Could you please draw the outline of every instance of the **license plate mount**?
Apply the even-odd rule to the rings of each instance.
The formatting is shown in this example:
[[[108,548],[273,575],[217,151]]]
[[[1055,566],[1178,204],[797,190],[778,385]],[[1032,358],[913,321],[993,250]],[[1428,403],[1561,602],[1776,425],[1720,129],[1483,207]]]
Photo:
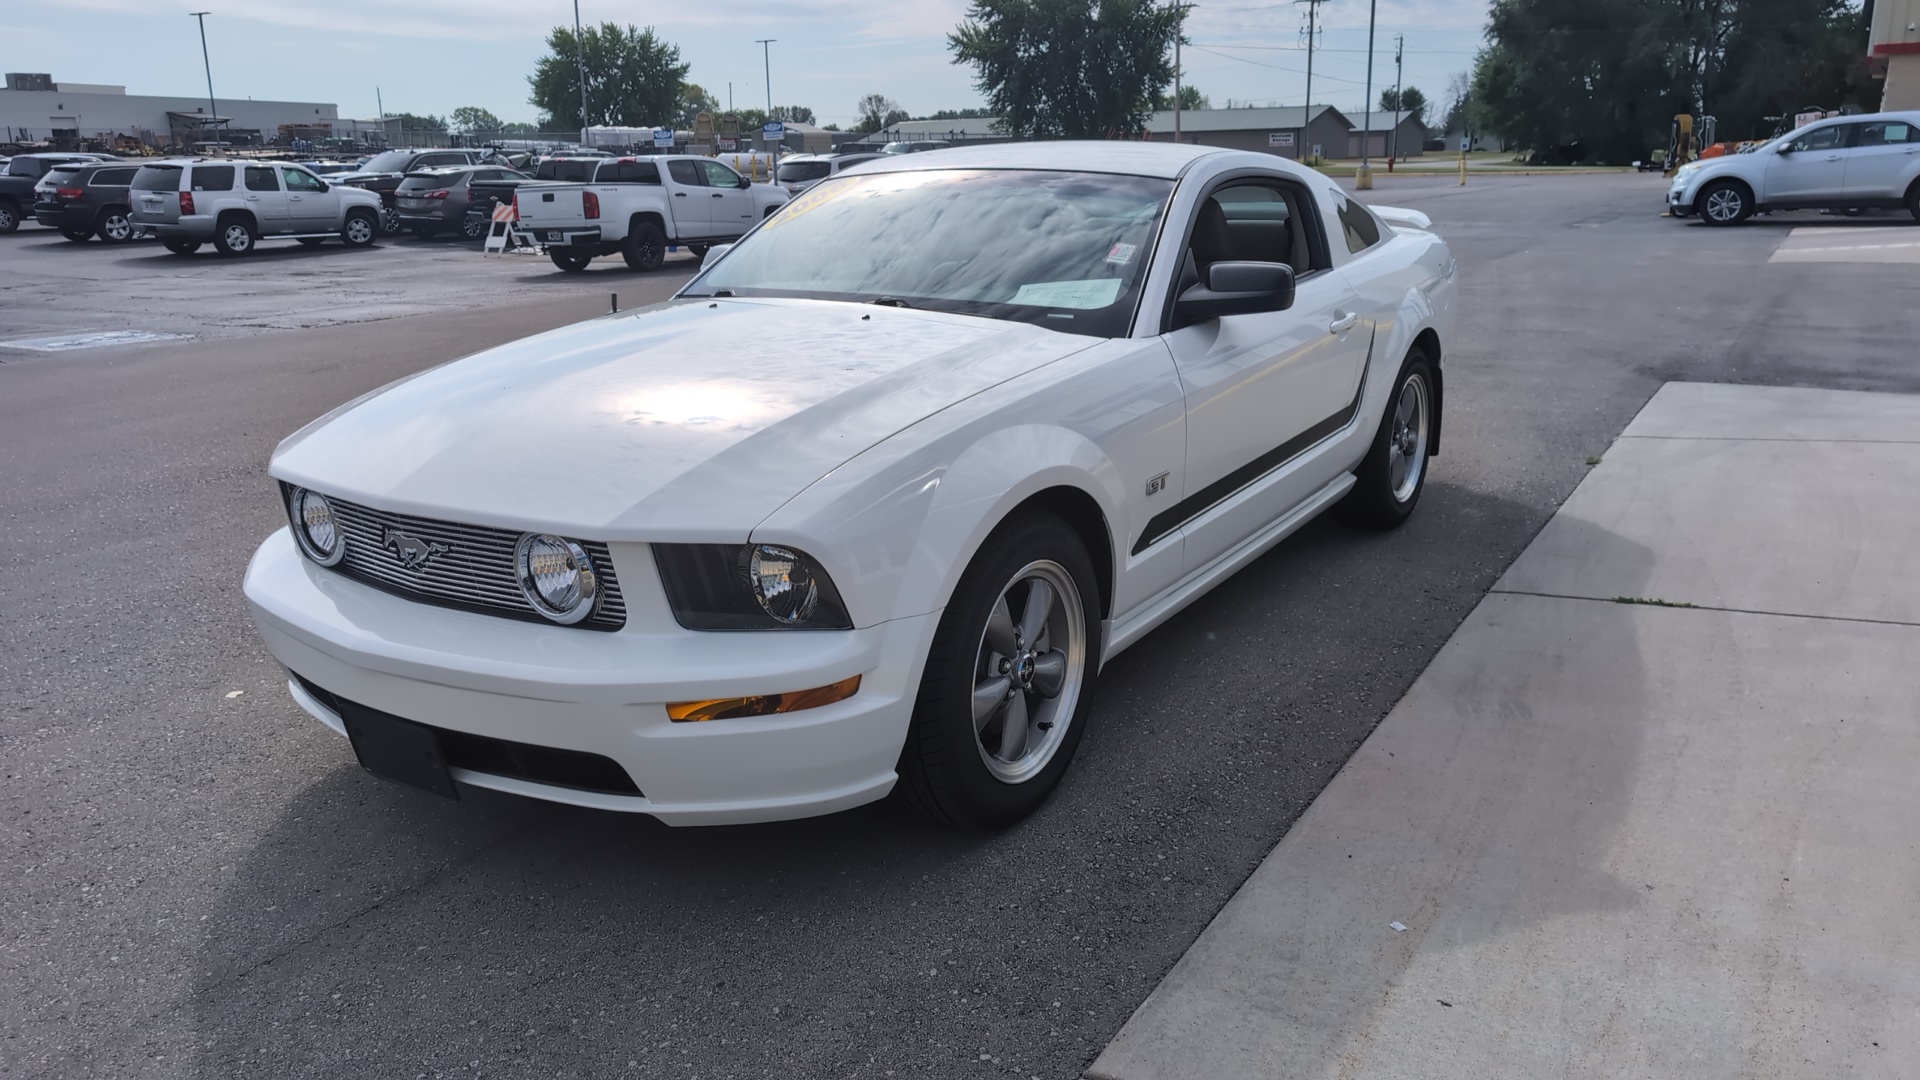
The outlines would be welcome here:
[[[431,792],[449,799],[459,799],[459,794],[450,774],[437,732],[428,726],[365,707],[342,702],[341,715],[356,755],[361,765],[376,776]]]

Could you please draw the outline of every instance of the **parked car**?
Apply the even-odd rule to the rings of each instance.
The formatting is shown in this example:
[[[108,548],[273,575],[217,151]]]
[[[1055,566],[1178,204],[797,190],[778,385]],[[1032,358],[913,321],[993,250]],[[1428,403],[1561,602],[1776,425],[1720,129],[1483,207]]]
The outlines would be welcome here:
[[[1413,515],[1440,442],[1443,366],[1456,317],[1456,261],[1419,213],[1362,206],[1321,174],[1268,154],[1160,142],[1022,143],[895,158],[822,183],[709,266],[670,303],[559,329],[415,375],[301,428],[271,458],[289,523],[257,549],[244,580],[252,613],[298,704],[344,737],[372,773],[450,796],[464,784],[693,825],[831,813],[897,792],[936,819],[980,828],[1009,825],[1042,804],[1096,718],[1088,708],[1103,664],[1326,509],[1383,529]]]
[[[156,233],[168,250],[185,256],[209,241],[221,255],[247,254],[262,240],[292,239],[314,245],[336,236],[355,248],[372,245],[379,231],[380,200],[374,193],[321,179],[296,164],[226,159],[174,159],[142,165],[132,180],[133,222]]]
[[[355,171],[336,175],[332,180],[378,194],[382,202],[381,229],[384,234],[397,234],[404,226],[396,205],[395,192],[407,173],[437,167],[479,164],[509,164],[495,152],[479,149],[433,149],[429,150],[387,150],[373,156]]]
[[[311,172],[322,177],[337,176],[360,171],[361,167],[358,162],[325,162],[310,161],[298,163]]]
[[[734,241],[790,199],[785,190],[771,185],[755,185],[717,160],[700,156],[657,155],[614,159],[600,163],[591,183],[546,183],[521,186],[514,199],[520,230],[544,244],[553,263],[564,271],[581,271],[598,255],[621,254],[632,270],[651,270],[661,265],[668,244],[685,244],[699,257],[713,244]]]
[[[1709,225],[1736,225],[1758,212],[1807,209],[1852,210],[1904,208],[1920,220],[1920,110],[1834,117],[1803,126],[1744,153],[1727,154],[1682,165],[1672,179],[1667,196],[1670,213],[1677,218],[1697,214]]]
[[[59,229],[68,240],[83,242],[97,235],[105,243],[122,243],[135,239],[141,231],[132,221],[128,187],[139,166],[131,162],[89,162],[58,165],[50,169],[36,189],[35,216],[40,225]]]
[[[796,154],[782,159],[777,167],[776,182],[792,195],[798,195],[818,182],[863,162],[877,159],[883,156],[877,152],[837,155],[818,155]]]
[[[487,230],[487,219],[469,212],[473,208],[471,183],[476,180],[497,181],[516,179],[523,182],[529,178],[517,171],[495,166],[449,166],[408,173],[395,191],[395,205],[404,226],[425,240],[444,232],[459,230],[469,239],[484,236]]]
[[[110,155],[72,152],[45,152],[15,155],[8,159],[4,174],[0,174],[0,234],[16,232],[22,220],[33,212],[31,208],[38,201],[36,187],[50,169],[55,166],[68,163],[117,160]]]
[[[901,141],[891,142],[882,147],[879,153],[888,155],[918,153],[932,150],[950,148],[952,144],[948,141],[932,140],[922,140],[918,141]]]

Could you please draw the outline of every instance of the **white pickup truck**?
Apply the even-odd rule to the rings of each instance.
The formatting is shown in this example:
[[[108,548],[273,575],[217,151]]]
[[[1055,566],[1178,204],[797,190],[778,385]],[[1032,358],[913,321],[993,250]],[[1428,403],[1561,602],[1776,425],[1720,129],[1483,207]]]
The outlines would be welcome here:
[[[631,269],[645,271],[659,267],[669,244],[682,244],[702,258],[710,245],[731,243],[791,198],[786,190],[772,185],[756,185],[718,161],[701,156],[661,155],[613,159],[600,163],[590,183],[529,183],[517,187],[514,197],[519,231],[544,246],[555,265],[565,271],[581,271],[596,255],[621,254]]]

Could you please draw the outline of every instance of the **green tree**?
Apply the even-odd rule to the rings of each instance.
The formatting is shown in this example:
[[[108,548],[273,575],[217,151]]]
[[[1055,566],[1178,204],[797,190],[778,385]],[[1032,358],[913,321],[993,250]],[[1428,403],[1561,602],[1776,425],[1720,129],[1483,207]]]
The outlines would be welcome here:
[[[530,134],[538,132],[540,128],[533,123],[523,122],[505,122],[495,129],[499,134]]]
[[[1424,113],[1428,103],[1424,93],[1416,87],[1407,87],[1402,90],[1387,88],[1381,92],[1378,109],[1383,112],[1395,112],[1412,115],[1415,119],[1424,120]]]
[[[1182,111],[1204,110],[1212,108],[1209,98],[1192,85],[1182,85],[1180,92],[1180,107]],[[1156,96],[1154,108],[1159,111],[1171,111],[1174,107],[1172,94],[1162,93]]]
[[[720,103],[715,97],[698,84],[682,83],[679,106],[675,118],[675,122],[678,128],[688,130],[694,128],[697,115],[701,112],[706,112],[717,117],[720,112]]]
[[[964,108],[956,110],[939,110],[928,116],[911,118],[918,120],[948,120],[981,119],[993,118],[994,114],[990,110],[983,108]]]
[[[503,122],[488,110],[480,107],[465,106],[454,109],[450,118],[452,127],[462,132],[469,133],[479,132],[484,133],[500,131]]]
[[[907,114],[891,99],[882,94],[867,94],[856,103],[856,112],[860,119],[854,130],[863,133],[873,133],[907,118]]]
[[[586,27],[578,43],[570,27],[556,27],[546,40],[552,55],[540,58],[529,80],[532,103],[547,112],[560,130],[605,125],[629,127],[653,126],[677,120],[682,102],[682,87],[690,65],[681,62],[679,48],[657,37],[652,29],[605,22],[596,27]],[[587,117],[581,117],[579,74],[583,55],[586,75]]]
[[[772,109],[771,118],[785,122],[815,124],[815,114],[811,108],[803,106],[777,106]]]
[[[446,118],[430,114],[418,115],[407,112],[386,114],[385,120],[399,120],[403,129],[443,132],[448,131],[448,122]]]
[[[1152,0],[973,0],[965,20],[948,36],[955,63],[974,66],[975,84],[1006,131],[1018,136],[1092,138],[1139,131],[1150,114],[1160,88],[1172,83],[1170,47],[1182,9]]]

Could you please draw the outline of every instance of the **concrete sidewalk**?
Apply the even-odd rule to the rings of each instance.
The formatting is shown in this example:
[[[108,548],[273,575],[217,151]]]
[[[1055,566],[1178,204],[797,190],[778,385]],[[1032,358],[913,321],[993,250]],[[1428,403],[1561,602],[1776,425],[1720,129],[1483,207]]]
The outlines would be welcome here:
[[[1920,557],[1920,397],[1670,383],[1656,395],[1395,708],[1096,1061],[1089,1076],[1113,1080],[1272,1078],[1920,1077]]]

